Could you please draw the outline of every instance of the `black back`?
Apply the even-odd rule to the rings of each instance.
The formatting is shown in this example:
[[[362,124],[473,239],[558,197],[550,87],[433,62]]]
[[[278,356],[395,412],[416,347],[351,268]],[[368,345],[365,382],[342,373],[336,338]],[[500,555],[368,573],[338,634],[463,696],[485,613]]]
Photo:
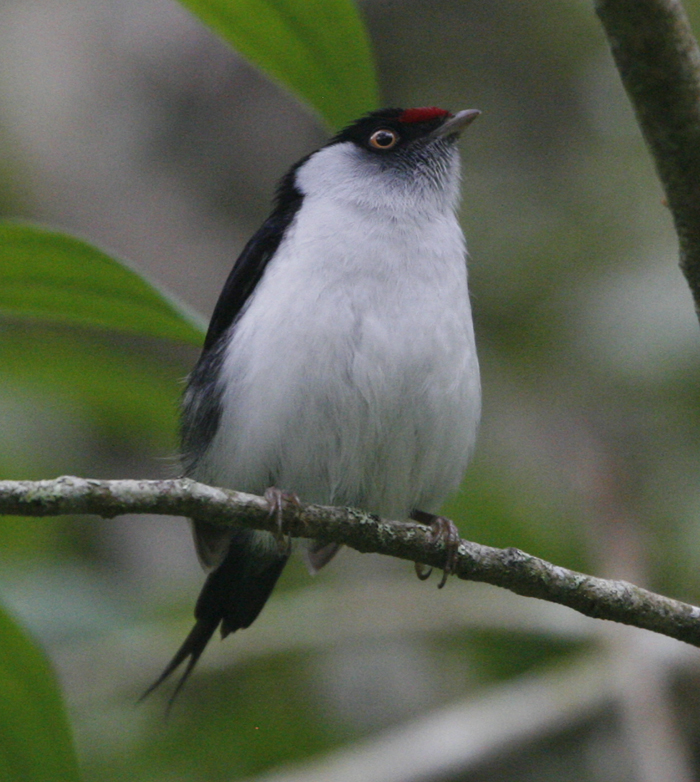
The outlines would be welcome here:
[[[296,170],[304,160],[298,163],[284,176],[279,185],[274,209],[265,222],[247,243],[234,265],[221,292],[210,322],[202,353],[209,351],[239,316],[251,294],[260,280],[267,264],[274,255],[286,230],[291,223],[299,208],[303,197],[294,182]]]
[[[208,447],[218,428],[221,414],[221,390],[218,379],[226,345],[224,337],[234,325],[263,275],[267,265],[277,250],[286,230],[293,220],[301,204],[303,196],[295,184],[295,173],[302,160],[293,167],[280,182],[273,211],[261,227],[247,243],[231,270],[214,309],[200,357],[189,378],[183,399],[181,422],[181,457],[186,475],[193,474],[198,460]]]

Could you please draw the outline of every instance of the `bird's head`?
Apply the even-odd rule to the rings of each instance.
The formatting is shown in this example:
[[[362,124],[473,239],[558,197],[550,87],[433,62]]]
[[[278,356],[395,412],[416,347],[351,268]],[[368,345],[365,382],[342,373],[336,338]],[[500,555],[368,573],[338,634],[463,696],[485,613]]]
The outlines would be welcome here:
[[[295,173],[295,185],[305,197],[339,199],[372,209],[389,210],[396,214],[442,211],[453,208],[458,198],[459,180],[459,154],[455,143],[461,131],[481,113],[477,110],[469,109],[454,114],[436,107],[407,109],[390,108],[372,112],[343,129],[324,146],[301,163]]]

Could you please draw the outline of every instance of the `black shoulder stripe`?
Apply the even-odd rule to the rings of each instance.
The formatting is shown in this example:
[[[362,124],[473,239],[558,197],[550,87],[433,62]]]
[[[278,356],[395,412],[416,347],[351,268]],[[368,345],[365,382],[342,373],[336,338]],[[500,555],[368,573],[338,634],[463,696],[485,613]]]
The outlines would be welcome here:
[[[266,266],[275,253],[287,228],[293,220],[301,204],[303,196],[295,185],[295,171],[305,161],[299,161],[280,182],[275,207],[265,223],[249,241],[236,261],[223,288],[211,319],[202,352],[197,363],[189,377],[183,398],[180,433],[183,466],[186,475],[193,475],[199,460],[209,446],[217,431],[222,411],[221,398],[222,390],[218,381],[226,346],[222,338],[235,323],[264,273]]]
[[[261,278],[267,264],[274,255],[286,230],[293,220],[300,206],[303,196],[294,183],[296,169],[303,163],[305,159],[294,166],[281,181],[278,188],[275,208],[262,226],[247,243],[234,265],[223,288],[213,313],[205,340],[203,353],[208,352],[235,321]]]

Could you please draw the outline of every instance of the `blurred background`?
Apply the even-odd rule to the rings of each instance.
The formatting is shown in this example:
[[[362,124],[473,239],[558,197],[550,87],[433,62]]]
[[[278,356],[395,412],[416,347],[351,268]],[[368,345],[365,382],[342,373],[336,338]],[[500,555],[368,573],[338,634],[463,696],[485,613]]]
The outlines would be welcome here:
[[[255,627],[210,647],[167,720],[165,692],[134,704],[184,638],[202,579],[184,519],[126,516],[109,522],[83,518],[0,520],[0,596],[47,650],[64,688],[85,780],[277,780],[501,782],[700,780],[700,653],[652,633],[585,619],[574,612],[481,584],[417,582],[410,564],[345,550],[313,580],[295,557]],[[471,287],[483,377],[484,413],[478,451],[461,491],[445,508],[467,538],[495,546],[516,546],[570,568],[627,580],[687,601],[700,602],[700,329],[681,272],[669,213],[592,7],[588,1],[368,0],[360,5],[375,47],[385,105],[479,108],[484,114],[463,137],[464,174],[462,219],[470,251]],[[0,215],[26,217],[71,231],[125,258],[208,317],[236,255],[266,215],[276,181],[293,162],[323,142],[328,134],[304,108],[242,60],[171,0],[0,0]],[[47,478],[66,473],[105,478],[176,475],[176,437],[178,394],[198,351],[160,342],[2,320],[0,326],[0,478]],[[700,0],[686,0],[687,11],[700,26]]]

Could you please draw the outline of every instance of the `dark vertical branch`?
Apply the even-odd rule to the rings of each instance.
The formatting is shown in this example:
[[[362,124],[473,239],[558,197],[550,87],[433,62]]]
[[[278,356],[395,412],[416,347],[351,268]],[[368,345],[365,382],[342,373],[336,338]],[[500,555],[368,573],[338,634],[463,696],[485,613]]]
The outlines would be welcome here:
[[[700,53],[681,2],[677,0],[594,0],[597,13],[605,29],[620,76],[634,108],[640,127],[653,156],[674,221],[680,248],[680,263],[693,295],[697,312],[700,317]]]

